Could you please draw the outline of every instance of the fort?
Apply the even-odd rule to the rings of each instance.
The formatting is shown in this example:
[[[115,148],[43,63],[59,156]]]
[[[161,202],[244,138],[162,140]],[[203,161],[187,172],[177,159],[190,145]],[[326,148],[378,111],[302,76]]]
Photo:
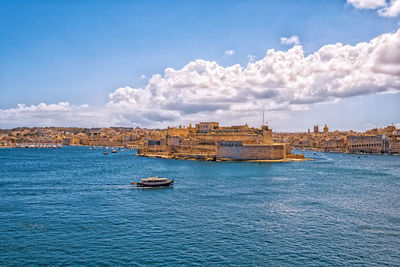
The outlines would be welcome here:
[[[143,156],[165,158],[185,159],[215,161],[255,161],[259,162],[292,161],[296,161],[305,160],[304,155],[292,154],[290,143],[274,143],[271,129],[266,125],[261,126],[261,128],[250,128],[247,124],[238,126],[221,127],[218,122],[200,122],[193,127],[190,123],[188,127],[168,127],[166,135],[158,140],[148,140],[146,145],[138,149],[137,156]]]

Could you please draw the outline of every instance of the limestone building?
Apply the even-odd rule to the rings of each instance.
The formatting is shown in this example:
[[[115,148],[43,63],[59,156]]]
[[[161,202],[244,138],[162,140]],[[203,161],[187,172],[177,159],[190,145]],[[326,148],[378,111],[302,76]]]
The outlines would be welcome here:
[[[347,143],[348,151],[351,153],[383,153],[385,149],[384,147],[384,143],[385,143],[382,135],[349,135],[351,136],[347,136]]]
[[[201,122],[192,127],[190,123],[189,127],[168,127],[166,137],[157,141],[148,142],[147,146],[143,147],[138,150],[138,155],[149,156],[174,158],[209,160],[283,160],[293,157],[302,158],[302,155],[292,155],[290,145],[286,143],[274,143],[271,129],[266,124],[259,128],[250,128],[247,124],[243,125],[226,127],[221,127],[218,122]]]

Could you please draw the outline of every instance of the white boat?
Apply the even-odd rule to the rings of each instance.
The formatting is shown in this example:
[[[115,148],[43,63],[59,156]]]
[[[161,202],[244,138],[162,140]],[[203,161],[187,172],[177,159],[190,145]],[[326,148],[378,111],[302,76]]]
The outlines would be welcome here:
[[[134,182],[130,184],[136,184],[137,187],[142,187],[157,188],[164,187],[173,187],[174,181],[175,180],[168,180],[168,178],[160,178],[158,176],[154,177],[150,177],[142,179],[138,182],[136,183]]]

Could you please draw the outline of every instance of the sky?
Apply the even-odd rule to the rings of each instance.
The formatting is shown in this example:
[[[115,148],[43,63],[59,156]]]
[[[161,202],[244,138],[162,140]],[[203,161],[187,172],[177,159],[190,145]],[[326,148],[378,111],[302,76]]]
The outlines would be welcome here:
[[[44,126],[108,127],[113,126],[161,128],[205,121],[218,121],[223,125],[247,124],[258,127],[262,124],[263,112],[266,122],[276,131],[305,131],[315,125],[328,125],[331,130],[354,130],[361,131],[393,124],[400,128],[400,0],[353,0],[189,1],[129,1],[125,0],[103,1],[75,0],[63,1],[0,1],[0,128]]]

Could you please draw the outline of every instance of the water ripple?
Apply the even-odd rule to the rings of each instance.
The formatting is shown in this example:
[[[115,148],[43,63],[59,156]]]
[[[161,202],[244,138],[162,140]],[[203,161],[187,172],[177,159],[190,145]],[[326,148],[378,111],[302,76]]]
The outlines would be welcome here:
[[[400,176],[399,157],[381,156],[355,157],[324,153],[310,154],[316,161],[279,164],[226,163],[155,159],[135,157],[129,150],[105,157],[101,152],[80,148],[68,147],[56,150],[36,149],[0,149],[0,266],[48,265],[121,266],[173,266],[182,265],[215,266],[324,266],[329,265],[400,266]],[[165,189],[138,189],[129,183],[152,175],[175,178],[176,187]]]

